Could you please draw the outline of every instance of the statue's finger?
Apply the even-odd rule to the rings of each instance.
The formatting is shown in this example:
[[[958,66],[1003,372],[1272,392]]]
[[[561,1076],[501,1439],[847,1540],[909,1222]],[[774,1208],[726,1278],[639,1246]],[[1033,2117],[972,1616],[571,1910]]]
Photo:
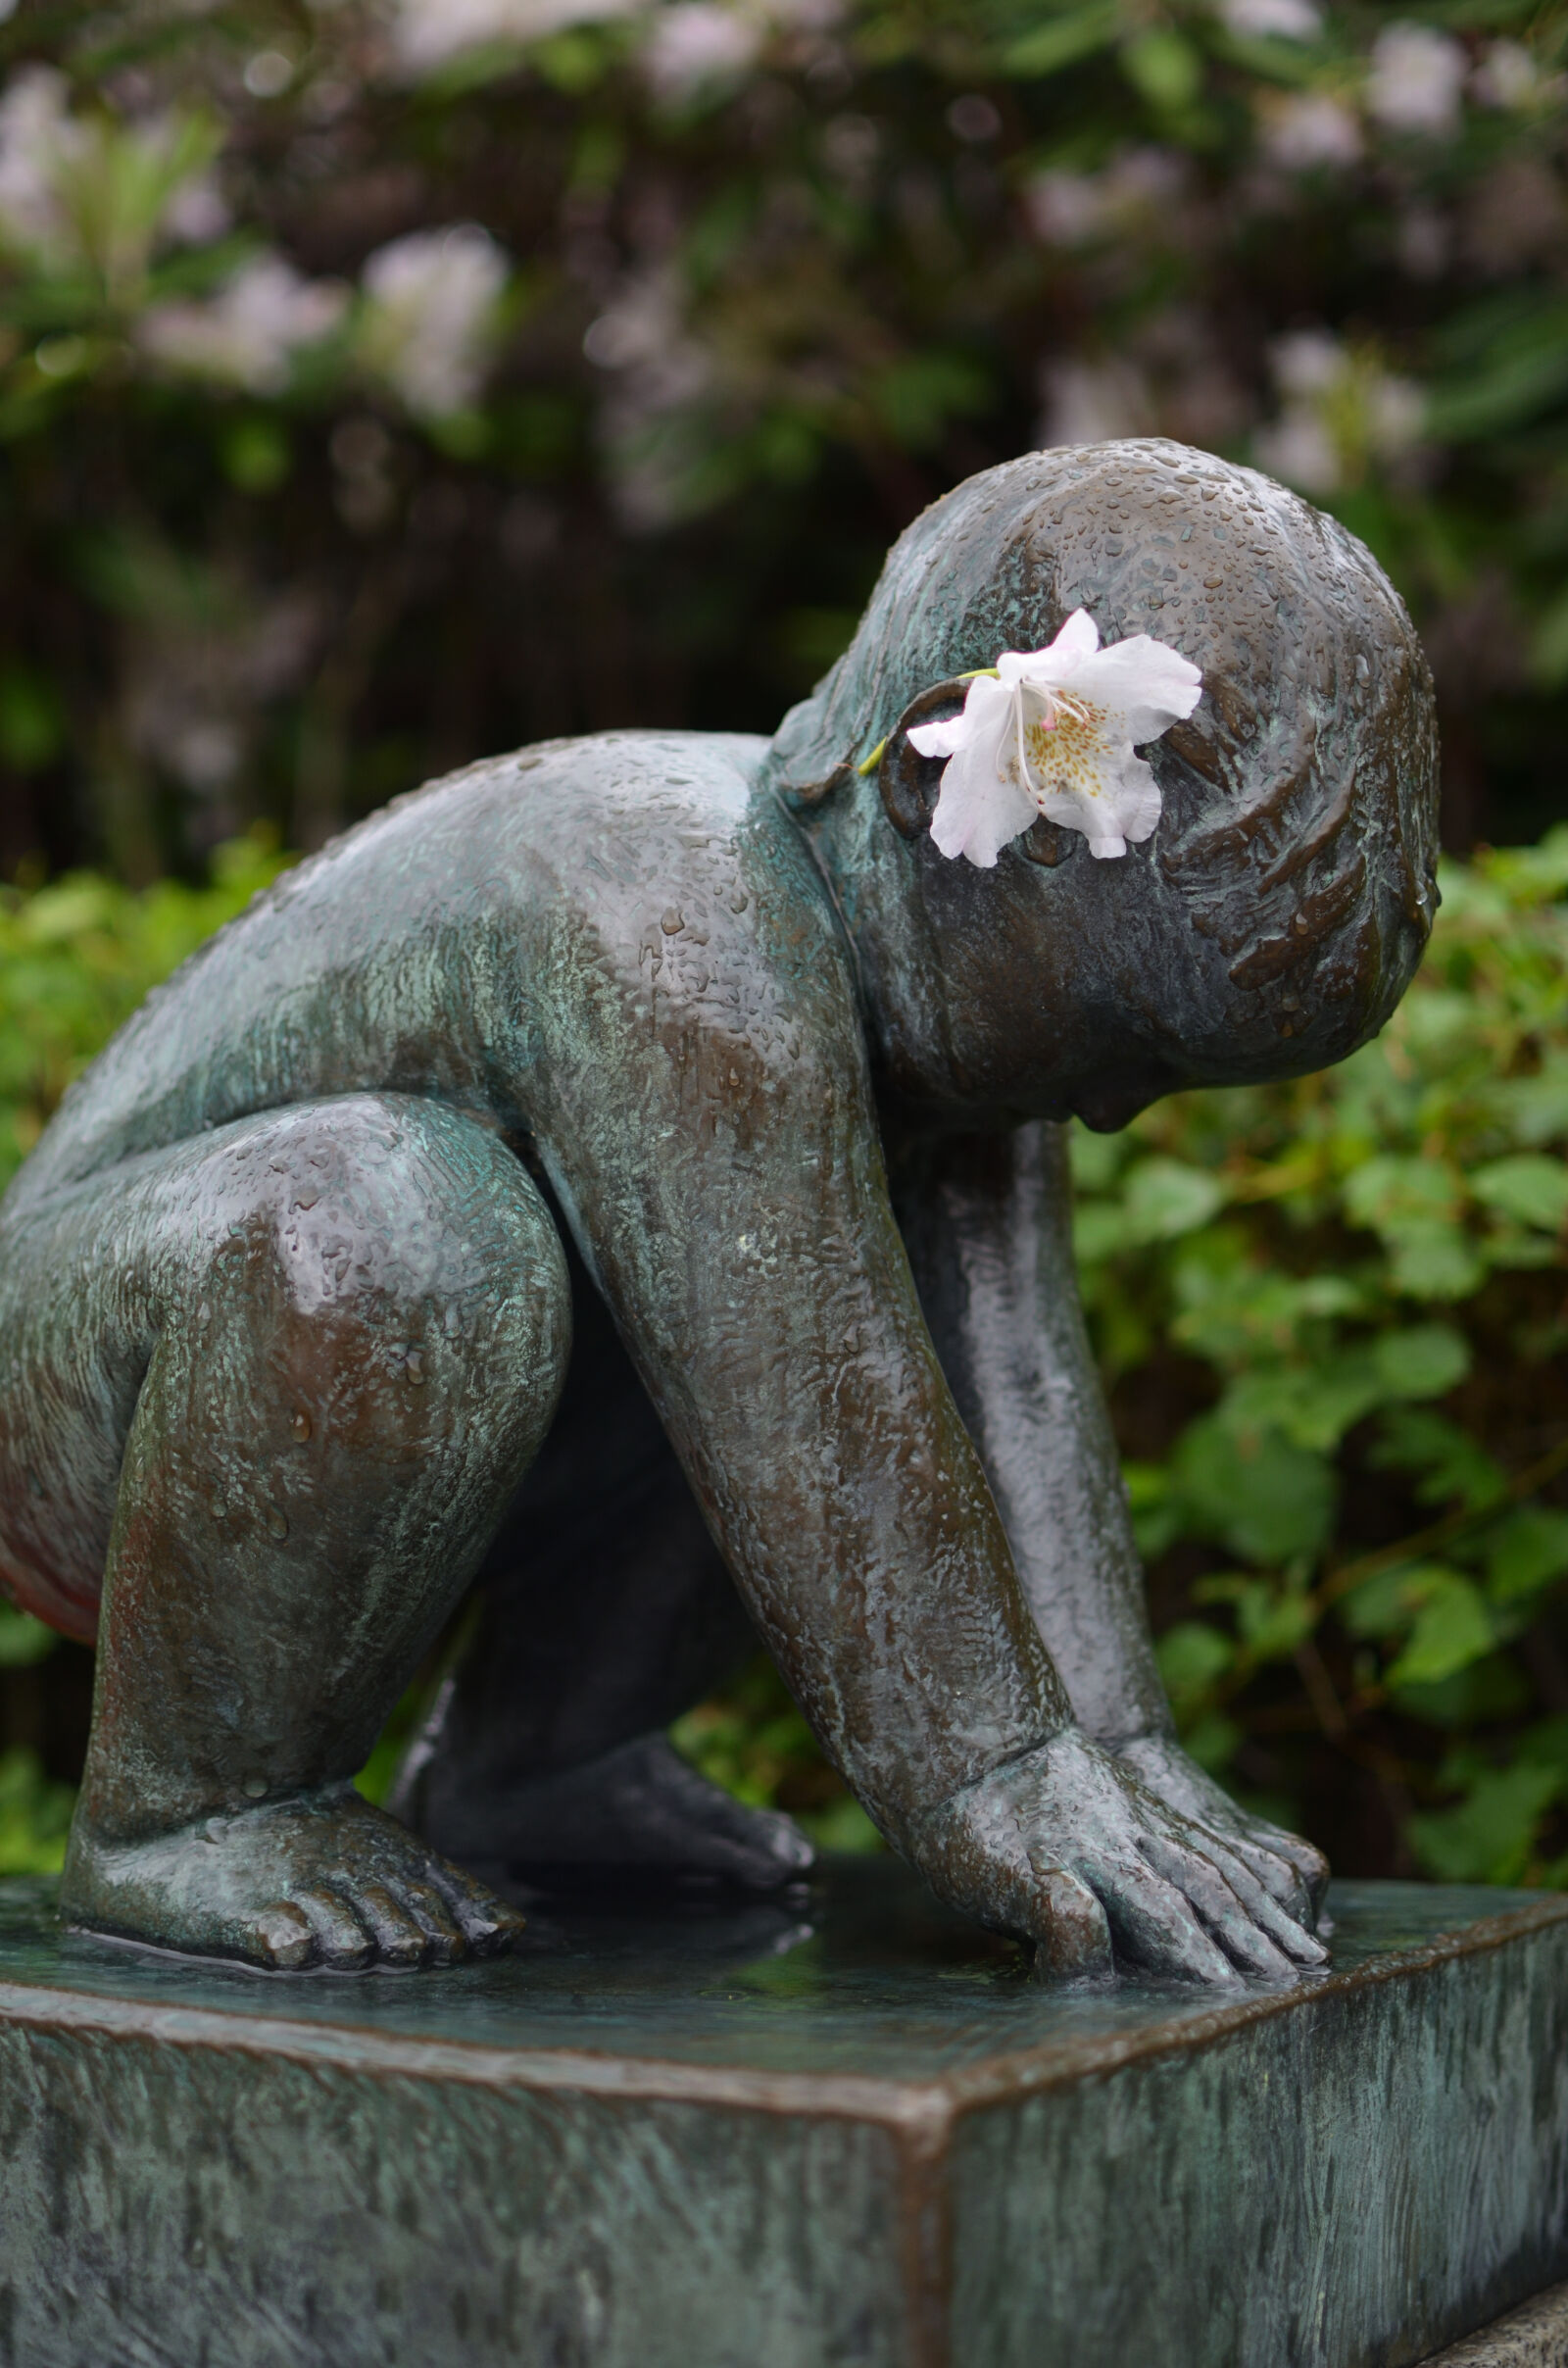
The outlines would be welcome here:
[[[1311,1894],[1298,1866],[1282,1849],[1238,1831],[1227,1829],[1225,1838],[1227,1846],[1248,1868],[1266,1893],[1295,1923],[1310,1931],[1314,1918]]]
[[[1236,1966],[1205,1931],[1196,1908],[1180,1889],[1162,1879],[1141,1857],[1131,1855],[1081,1859],[1078,1872],[1092,1885],[1105,1912],[1118,1955],[1154,1973],[1188,1980],[1210,1987],[1235,1989],[1239,1979]]]
[[[1114,1971],[1110,1929],[1103,1909],[1091,1888],[1065,1867],[1048,1863],[1030,1853],[1038,1892],[1032,1922],[1035,1936],[1034,1978],[1039,1981],[1104,1978]]]
[[[1281,1832],[1272,1837],[1269,1848],[1288,1860],[1296,1870],[1307,1893],[1308,1914],[1303,1920],[1315,1925],[1322,1911],[1325,1894],[1331,1871],[1327,1856],[1311,1843],[1297,1835]]]
[[[1296,1961],[1320,1962],[1324,1952],[1282,1914],[1248,1871],[1219,1845],[1205,1836],[1201,1849],[1187,1848],[1154,1831],[1141,1838],[1142,1852],[1164,1878],[1179,1888],[1197,1908],[1210,1933],[1244,1970],[1274,1980],[1293,1980]],[[1287,1932],[1294,1937],[1295,1947],[1287,1944]],[[1309,1957],[1299,1957],[1298,1949],[1310,1951]]]
[[[1327,1951],[1302,1923],[1283,1906],[1259,1877],[1253,1860],[1263,1852],[1232,1837],[1205,1829],[1187,1840],[1219,1872],[1256,1924],[1290,1956],[1305,1966],[1326,1962]],[[1295,1885],[1294,1897],[1305,1897],[1301,1885]]]

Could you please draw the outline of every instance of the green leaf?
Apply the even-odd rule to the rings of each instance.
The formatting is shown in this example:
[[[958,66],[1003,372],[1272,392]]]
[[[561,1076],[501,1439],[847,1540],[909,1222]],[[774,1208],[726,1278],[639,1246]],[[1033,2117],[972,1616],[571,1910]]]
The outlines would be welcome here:
[[[1151,1243],[1190,1233],[1207,1222],[1225,1203],[1225,1189],[1212,1174],[1169,1158],[1155,1157],[1138,1161],[1127,1174],[1123,1202],[1128,1237],[1135,1242]]]
[[[1430,1220],[1413,1219],[1400,1226],[1391,1239],[1393,1254],[1391,1279],[1397,1290],[1413,1298],[1428,1300],[1456,1300],[1470,1296],[1484,1278],[1484,1265],[1458,1226]]]
[[[1337,1497],[1336,1479],[1325,1457],[1299,1448],[1275,1431],[1240,1438],[1219,1418],[1210,1415],[1188,1427],[1172,1460],[1173,1482],[1184,1503],[1188,1532],[1214,1539],[1239,1555],[1257,1562],[1276,1562],[1319,1552],[1331,1529]]]
[[[1202,1621],[1181,1620],[1166,1631],[1156,1644],[1156,1655],[1162,1680],[1173,1706],[1180,1710],[1204,1695],[1233,1662],[1235,1650],[1231,1640],[1216,1628]]]
[[[66,741],[65,720],[59,696],[51,683],[37,671],[12,661],[0,668],[0,757],[14,770],[26,773],[42,769],[60,757]]]
[[[1398,1712],[1439,1728],[1459,1728],[1516,1719],[1532,1702],[1531,1689],[1506,1653],[1496,1652],[1436,1682],[1400,1686],[1397,1697]]]
[[[1312,1631],[1317,1617],[1312,1603],[1302,1590],[1243,1574],[1221,1574],[1200,1580],[1193,1591],[1200,1602],[1228,1601],[1234,1605],[1240,1639],[1253,1658],[1260,1661],[1289,1658]]]
[[[1475,1171],[1470,1180],[1472,1193],[1481,1203],[1515,1220],[1555,1233],[1568,1221],[1568,1164],[1540,1154],[1525,1153],[1498,1159]]]
[[[1043,25],[1010,45],[1003,54],[1002,71],[1018,78],[1044,77],[1112,45],[1119,28],[1119,11],[1115,0],[1093,0],[1091,5],[1077,8]]]
[[[1534,1148],[1568,1136],[1568,1057],[1560,1050],[1548,1049],[1537,1073],[1523,1077],[1502,1079],[1492,1087],[1488,1100],[1513,1139]]]
[[[1343,1623],[1354,1637],[1380,1639],[1409,1631],[1420,1602],[1420,1565],[1402,1564],[1372,1575],[1341,1598],[1336,1608]]]
[[[71,1788],[47,1780],[33,1751],[15,1748],[0,1756],[0,1875],[51,1873],[62,1867],[74,1801]]]
[[[1074,1209],[1072,1221],[1074,1254],[1081,1265],[1092,1266],[1114,1257],[1128,1245],[1128,1229],[1123,1209],[1118,1203],[1103,1201],[1079,1202]]]
[[[1505,1495],[1508,1483],[1500,1466],[1479,1442],[1452,1422],[1433,1412],[1399,1409],[1388,1413],[1381,1422],[1381,1437],[1367,1458],[1373,1468],[1404,1470],[1425,1475],[1415,1493],[1419,1503],[1439,1505],[1458,1498],[1469,1510],[1482,1511]]]
[[[0,1603],[0,1667],[24,1667],[36,1664],[53,1653],[60,1641],[58,1634],[41,1621],[26,1613]]]
[[[1403,1219],[1444,1218],[1459,1208],[1460,1182],[1442,1161],[1391,1154],[1370,1158],[1348,1175],[1343,1191],[1347,1211],[1354,1222],[1396,1234]]]
[[[1211,1775],[1222,1776],[1245,1739],[1245,1731],[1237,1722],[1219,1711],[1210,1709],[1202,1712],[1182,1731],[1182,1743],[1187,1754]]]
[[[1474,1583],[1457,1572],[1434,1568],[1425,1575],[1417,1615],[1408,1643],[1387,1674],[1389,1686],[1396,1690],[1401,1684],[1429,1684],[1447,1677],[1494,1651],[1495,1638],[1486,1602]]]
[[[1315,1367],[1292,1368],[1248,1375],[1232,1385],[1222,1404],[1223,1419],[1238,1434],[1272,1427],[1299,1448],[1328,1452],[1337,1447],[1345,1432],[1373,1407],[1384,1394],[1371,1356],[1357,1354],[1330,1359]]]
[[[1563,1775],[1553,1768],[1519,1764],[1480,1775],[1463,1801],[1448,1809],[1411,1818],[1406,1829],[1415,1854],[1427,1872],[1443,1882],[1515,1883],[1529,1864],[1541,1819],[1562,1789]]]
[[[1526,1507],[1512,1513],[1494,1533],[1487,1553],[1488,1588],[1494,1603],[1511,1603],[1531,1595],[1568,1572],[1568,1513],[1544,1507]]]
[[[1154,107],[1174,113],[1192,106],[1202,88],[1202,59],[1193,45],[1170,27],[1157,26],[1122,46],[1121,67],[1137,91]]]
[[[1435,1323],[1384,1334],[1375,1342],[1372,1353],[1377,1374],[1387,1396],[1402,1400],[1421,1400],[1443,1396],[1467,1374],[1471,1360],[1469,1346],[1463,1335],[1450,1326]]]
[[[1130,1461],[1122,1467],[1137,1551],[1146,1561],[1156,1560],[1176,1539],[1181,1529],[1181,1507],[1173,1495],[1168,1472],[1161,1466]]]

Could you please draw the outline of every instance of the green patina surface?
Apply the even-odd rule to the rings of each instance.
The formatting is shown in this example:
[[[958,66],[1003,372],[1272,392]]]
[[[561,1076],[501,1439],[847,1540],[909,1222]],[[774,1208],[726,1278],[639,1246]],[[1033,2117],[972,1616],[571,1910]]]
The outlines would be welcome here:
[[[1284,1995],[1252,1986],[1224,2000],[1148,1982],[1078,1994],[1030,1984],[1014,1951],[941,1911],[898,1865],[854,1863],[788,1906],[535,1916],[520,1953],[443,1978],[248,1975],[61,1935],[38,1882],[0,1891],[0,2360],[17,2368],[270,2368],[276,2363],[667,2368],[1006,2368],[1026,2362],[1102,2368],[1362,2368],[1410,2362],[1564,2274],[1568,2255],[1568,1900],[1514,1893],[1341,1886],[1333,1968]]]

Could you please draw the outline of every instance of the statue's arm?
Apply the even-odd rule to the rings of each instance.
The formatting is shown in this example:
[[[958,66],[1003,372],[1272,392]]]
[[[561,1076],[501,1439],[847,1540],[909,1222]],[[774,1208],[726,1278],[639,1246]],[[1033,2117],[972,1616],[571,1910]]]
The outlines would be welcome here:
[[[1031,1610],[1084,1730],[1113,1751],[1139,1735],[1170,1732],[1171,1717],[1154,1660],[1118,1455],[1081,1312],[1070,1235],[1070,1190],[1064,1129],[1042,1122],[1008,1133],[945,1137],[904,1147],[895,1161],[894,1200],[926,1317],[955,1398],[987,1471]]]
[[[1293,1913],[1309,1919],[1328,1874],[1322,1854],[1298,1838],[1241,1810],[1180,1748],[1152,1652],[1138,1555],[1102,1388],[1091,1355],[1078,1294],[1070,1231],[1071,1192],[1063,1128],[1040,1122],[1016,1131],[896,1143],[894,1200],[925,1313],[955,1398],[984,1464],[1010,1542],[1022,1590],[1083,1731],[1123,1759],[1163,1802],[1221,1835]]]
[[[1079,1730],[1022,1593],[990,1488],[934,1352],[891,1204],[852,1003],[828,995],[808,1015],[745,1030],[722,1000],[701,1020],[677,1009],[639,1041],[562,1065],[562,1096],[540,1144],[563,1209],[631,1350],[745,1601],[815,1731],[880,1827],[949,1899],[985,1921],[1037,1940],[1063,1970],[1109,1963],[1112,1940],[1133,1960],[1203,1980],[1227,1981],[1235,1964],[1275,1974],[1317,1951],[1229,1850],[1159,1802]]]
[[[723,1063],[734,1097],[657,1114],[627,1110],[602,1156],[580,1130],[564,1157],[549,1156],[560,1196],[752,1614],[829,1751],[885,1831],[906,1843],[918,1818],[997,1765],[1042,1745],[1072,1717],[1023,1599],[986,1479],[931,1346],[888,1197],[875,1124],[858,1062],[821,1044],[767,1064],[763,1075],[732,1045],[690,1055],[694,1070]]]

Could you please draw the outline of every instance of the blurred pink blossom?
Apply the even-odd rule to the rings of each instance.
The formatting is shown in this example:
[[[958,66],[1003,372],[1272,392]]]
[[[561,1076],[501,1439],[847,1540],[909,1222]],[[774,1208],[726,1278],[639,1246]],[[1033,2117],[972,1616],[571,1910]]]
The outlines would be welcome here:
[[[1400,23],[1386,26],[1374,41],[1365,96],[1368,113],[1387,129],[1439,135],[1457,129],[1461,114],[1461,95],[1468,62],[1461,44],[1428,25]]]

